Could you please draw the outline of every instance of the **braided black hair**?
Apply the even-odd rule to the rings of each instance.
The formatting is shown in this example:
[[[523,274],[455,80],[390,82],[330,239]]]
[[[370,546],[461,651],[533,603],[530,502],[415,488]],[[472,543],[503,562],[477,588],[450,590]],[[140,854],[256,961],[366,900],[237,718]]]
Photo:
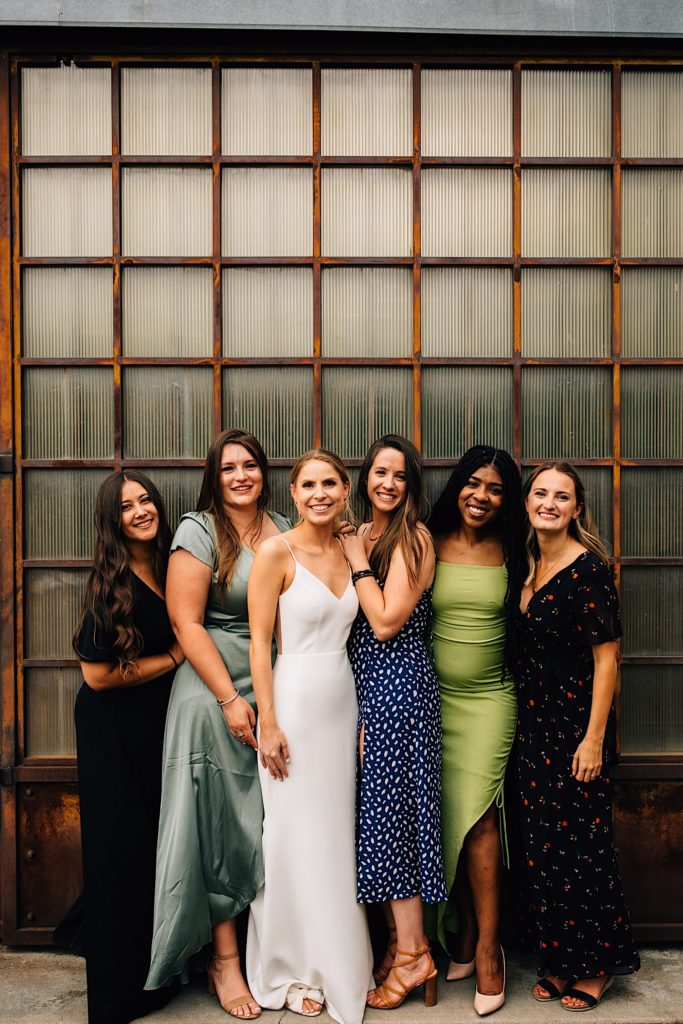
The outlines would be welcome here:
[[[506,451],[487,445],[476,445],[467,450],[454,468],[441,494],[432,509],[427,525],[435,538],[443,537],[454,532],[460,524],[461,516],[458,505],[459,495],[472,475],[483,466],[493,466],[499,474],[503,485],[503,502],[497,519],[508,578],[505,600],[506,634],[503,671],[507,668],[511,673],[515,671],[516,649],[515,611],[520,599],[521,590],[528,571],[524,541],[526,532],[520,473],[513,459]]]

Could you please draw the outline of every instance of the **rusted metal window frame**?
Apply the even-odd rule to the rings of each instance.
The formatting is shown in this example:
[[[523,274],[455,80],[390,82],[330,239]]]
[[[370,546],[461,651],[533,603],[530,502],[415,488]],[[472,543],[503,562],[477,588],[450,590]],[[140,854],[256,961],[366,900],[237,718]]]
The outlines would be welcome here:
[[[683,159],[638,159],[621,157],[621,67],[661,70],[682,68],[683,59],[514,58],[508,55],[484,59],[460,55],[452,61],[387,57],[367,58],[266,58],[171,55],[163,57],[78,57],[78,65],[112,67],[112,154],[88,157],[20,155],[20,68],[55,65],[59,61],[26,55],[11,60],[12,196],[13,245],[12,286],[14,393],[14,433],[18,467],[14,499],[16,551],[22,553],[22,478],[24,468],[117,468],[136,465],[176,468],[201,465],[201,459],[123,459],[121,367],[150,365],[213,366],[213,420],[215,431],[221,426],[223,368],[233,366],[295,365],[312,367],[314,406],[314,444],[321,442],[323,366],[410,366],[413,380],[413,438],[421,445],[421,366],[510,366],[513,378],[513,455],[522,466],[533,466],[542,460],[522,459],[522,368],[528,366],[610,366],[612,370],[612,457],[599,459],[575,459],[578,465],[611,467],[614,505],[613,536],[615,572],[619,583],[622,565],[683,565],[683,558],[638,558],[621,556],[621,466],[683,466],[683,459],[650,460],[622,458],[620,381],[621,365],[683,366],[683,358],[624,358],[621,354],[621,266],[683,266],[683,258],[625,259],[621,257],[621,167],[682,167]],[[112,366],[114,402],[114,456],[105,460],[39,460],[22,458],[21,375],[25,366]],[[21,355],[21,275],[25,266],[112,266],[114,347],[111,358],[30,359]],[[113,256],[104,258],[31,258],[20,255],[21,175],[24,167],[89,166],[112,167]],[[121,268],[129,266],[211,266],[213,277],[213,356],[185,358],[125,357],[121,347]],[[235,358],[222,355],[221,270],[233,266],[311,266],[313,278],[313,343],[311,356],[296,358]],[[212,256],[189,258],[121,257],[121,168],[128,166],[210,166],[212,174]],[[412,355],[408,357],[359,359],[323,356],[321,345],[321,269],[335,266],[404,266],[412,271]],[[303,166],[312,168],[313,237],[311,257],[238,258],[221,255],[221,173],[227,166],[274,167]],[[421,274],[423,266],[509,266],[512,276],[512,351],[510,357],[421,357]],[[511,169],[513,252],[508,258],[426,257],[421,256],[421,168],[456,167],[503,167]],[[321,183],[323,167],[404,167],[412,173],[413,255],[409,257],[330,257],[321,255]],[[602,358],[530,358],[522,356],[522,267],[604,266],[612,269],[611,356]],[[204,156],[133,156],[120,153],[120,84],[122,67],[199,66],[211,68],[212,114],[212,153]],[[412,72],[413,152],[396,158],[321,155],[321,71],[330,67],[401,67]],[[423,68],[457,68],[505,68],[512,71],[513,151],[509,157],[421,157],[421,75]],[[221,154],[221,69],[236,66],[310,67],[312,71],[312,153],[305,156],[227,156]],[[602,167],[611,169],[612,225],[611,256],[595,259],[522,257],[522,169],[546,167]],[[609,158],[526,158],[521,153],[521,107],[522,73],[527,68],[605,69],[611,73],[613,152]],[[24,746],[23,669],[78,665],[73,659],[27,659],[23,647],[23,608],[18,601],[16,620],[17,666],[17,778],[75,780],[74,758],[26,757]],[[683,777],[683,754],[625,755],[622,773],[646,771],[656,777]],[[84,568],[90,563],[81,559],[17,559],[14,586],[21,595],[24,568]],[[683,664],[683,657],[648,658],[622,657],[622,664]],[[12,428],[3,412],[0,441]],[[446,466],[453,460],[427,459],[426,466]],[[0,245],[8,244],[9,231],[0,231]],[[274,466],[291,466],[291,461],[275,459]],[[5,723],[16,713],[6,706]]]

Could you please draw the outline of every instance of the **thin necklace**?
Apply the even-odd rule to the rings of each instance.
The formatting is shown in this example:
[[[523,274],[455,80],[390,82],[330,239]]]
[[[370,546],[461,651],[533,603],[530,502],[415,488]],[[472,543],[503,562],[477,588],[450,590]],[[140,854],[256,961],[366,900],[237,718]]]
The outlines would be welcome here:
[[[372,526],[371,524],[368,534],[368,538],[371,542],[375,542],[380,539],[383,534],[384,530],[380,530],[380,533],[375,537],[372,536]]]
[[[560,555],[541,576],[540,578],[537,578],[537,574],[540,563],[540,557],[535,563],[534,575],[532,583],[532,591],[534,594],[538,591],[540,581],[544,580],[552,571],[565,555],[569,545],[566,543]]]

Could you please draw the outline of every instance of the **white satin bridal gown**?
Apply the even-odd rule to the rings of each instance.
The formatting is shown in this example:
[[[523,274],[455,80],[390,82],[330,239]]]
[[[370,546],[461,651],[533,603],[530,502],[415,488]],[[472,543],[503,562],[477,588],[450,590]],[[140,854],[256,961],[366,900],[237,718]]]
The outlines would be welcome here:
[[[291,760],[288,779],[276,781],[259,765],[264,807],[263,852],[266,882],[251,905],[246,958],[249,984],[255,999],[265,1008],[278,1009],[286,1004],[300,1010],[305,997],[325,1002],[329,1014],[342,1024],[361,1024],[368,989],[373,987],[371,950],[364,910],[356,902],[355,801],[357,706],[354,681],[345,646],[359,604],[350,580],[340,599],[314,574],[296,561],[292,585],[279,597],[280,649],[274,669],[273,690],[277,721],[286,736]]]

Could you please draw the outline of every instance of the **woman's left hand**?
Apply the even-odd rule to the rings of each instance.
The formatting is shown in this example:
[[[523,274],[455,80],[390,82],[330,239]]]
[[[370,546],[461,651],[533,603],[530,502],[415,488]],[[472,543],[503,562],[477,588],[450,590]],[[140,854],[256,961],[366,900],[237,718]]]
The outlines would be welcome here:
[[[574,755],[572,763],[572,775],[580,782],[589,782],[599,777],[602,766],[603,746],[602,741],[594,740],[584,737]]]
[[[339,536],[344,554],[353,572],[368,565],[364,539],[356,533],[346,533]]]

